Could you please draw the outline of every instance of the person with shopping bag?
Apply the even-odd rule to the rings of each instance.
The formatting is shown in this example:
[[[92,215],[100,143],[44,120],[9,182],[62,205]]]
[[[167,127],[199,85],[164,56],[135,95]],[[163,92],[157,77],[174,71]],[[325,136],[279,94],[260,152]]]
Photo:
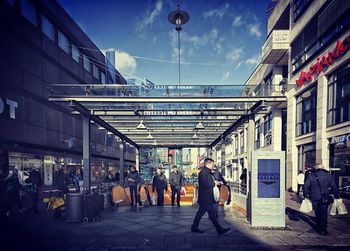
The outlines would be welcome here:
[[[338,214],[339,215],[344,215],[348,213],[348,212],[346,208],[345,204],[344,204],[342,199],[335,199],[331,207],[330,214],[330,215],[334,215],[333,216]]]
[[[156,173],[153,178],[152,185],[152,191],[154,195],[155,191],[157,192],[157,205],[159,206],[163,206],[164,204],[164,191],[166,191],[168,190],[167,185],[167,179],[163,173],[162,173],[160,168],[157,168]]]
[[[171,202],[172,206],[174,206],[175,200],[175,194],[177,198],[177,204],[178,208],[180,206],[181,194],[180,192],[183,184],[183,176],[181,172],[178,169],[176,165],[174,165],[173,168],[172,172],[170,174],[170,179],[169,177],[171,188],[172,194],[171,198]]]
[[[328,235],[327,228],[328,206],[333,203],[332,198],[333,198],[330,194],[330,189],[335,199],[339,199],[338,190],[332,176],[327,170],[325,170],[322,164],[316,164],[308,176],[305,182],[304,187],[304,192],[305,198],[310,199],[312,203],[313,208],[315,212],[316,220],[317,227],[320,234],[325,236]]]

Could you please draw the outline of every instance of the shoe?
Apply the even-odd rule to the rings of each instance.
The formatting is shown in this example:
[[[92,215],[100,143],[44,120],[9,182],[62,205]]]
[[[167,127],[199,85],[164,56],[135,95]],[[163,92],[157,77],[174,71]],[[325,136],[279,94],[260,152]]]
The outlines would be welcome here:
[[[191,232],[200,233],[204,233],[204,231],[203,231],[198,228],[191,228]]]
[[[326,231],[322,231],[319,233],[323,236],[328,236],[330,234]]]
[[[231,229],[229,228],[222,228],[218,230],[217,229],[217,233],[220,235],[221,235],[229,231]]]
[[[180,204],[177,204],[177,207],[180,207]]]

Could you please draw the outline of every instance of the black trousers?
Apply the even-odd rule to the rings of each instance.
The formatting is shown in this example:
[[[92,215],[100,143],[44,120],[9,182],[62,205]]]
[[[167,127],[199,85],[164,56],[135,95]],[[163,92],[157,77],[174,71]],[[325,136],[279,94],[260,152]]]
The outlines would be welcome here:
[[[159,188],[156,189],[157,193],[157,205],[159,206],[163,206],[164,204],[164,189],[157,189]]]
[[[132,206],[137,204],[138,200],[137,186],[129,186],[130,194],[130,205]]]
[[[30,194],[32,201],[32,212],[36,213],[38,212],[38,208],[37,208],[39,201],[39,193],[37,192],[33,193],[30,193]]]
[[[173,206],[175,202],[175,194],[177,197],[177,205],[180,205],[180,199],[181,201],[180,193],[180,189],[176,189],[176,187],[174,186],[171,187],[172,193],[171,202]]]
[[[299,184],[297,186],[297,191],[296,195],[299,196],[301,188],[303,188],[303,185]]]
[[[214,207],[214,205],[206,206],[201,206],[201,204],[196,214],[194,221],[192,225],[192,229],[197,229],[199,225],[201,218],[205,215],[203,214],[208,213],[210,219],[217,231],[223,228],[219,225],[216,215],[216,211]]]
[[[316,219],[316,223],[317,227],[320,232],[325,232],[327,231],[327,227],[328,209],[329,204],[323,204],[320,199],[317,201],[312,201],[313,208],[315,212]]]

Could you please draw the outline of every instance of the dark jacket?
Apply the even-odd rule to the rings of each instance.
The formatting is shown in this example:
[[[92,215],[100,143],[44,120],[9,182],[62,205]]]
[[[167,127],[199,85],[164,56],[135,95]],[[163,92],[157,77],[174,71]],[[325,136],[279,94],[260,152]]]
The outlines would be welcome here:
[[[13,173],[11,176],[6,179],[7,191],[7,192],[12,193],[18,193],[21,188],[21,183],[20,185],[19,179],[17,173]]]
[[[156,175],[153,177],[152,186],[152,191],[155,192],[155,189],[160,190],[167,190],[167,180],[164,174],[159,174],[161,175]]]
[[[172,171],[169,178],[171,187],[175,189],[181,189],[182,185],[183,185],[183,176],[181,172],[179,170],[176,174],[174,171]]]
[[[199,183],[199,187],[198,202],[201,207],[204,207],[212,205],[215,203],[213,191],[213,187],[215,186],[214,178],[211,172],[211,170],[206,167],[203,167],[200,172],[199,175],[198,179]]]
[[[227,184],[227,183],[219,170],[213,170],[213,172],[212,172],[216,181],[221,182],[225,185]]]
[[[135,172],[130,172],[127,178],[128,178],[127,183],[128,181],[128,186],[136,186],[140,184],[141,182],[141,178],[137,170],[133,171]],[[134,180],[135,181],[130,181],[129,178]]]
[[[57,189],[60,190],[65,191],[66,189],[65,176],[63,170],[59,170],[57,173],[56,180]]]
[[[327,194],[333,193],[336,198],[339,198],[338,191],[333,178],[330,173],[326,170],[322,169],[317,169],[312,171],[311,172],[305,182],[304,187],[304,195],[306,198],[310,198],[312,201],[316,201],[321,199],[322,197],[322,193]],[[318,177],[320,185],[320,188],[319,186],[316,177]],[[321,191],[320,189],[321,186]]]

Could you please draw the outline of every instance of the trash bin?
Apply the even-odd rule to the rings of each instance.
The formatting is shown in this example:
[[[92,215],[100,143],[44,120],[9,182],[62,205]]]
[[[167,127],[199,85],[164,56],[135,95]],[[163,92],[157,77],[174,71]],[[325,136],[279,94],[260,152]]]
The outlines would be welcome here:
[[[67,193],[66,196],[66,210],[67,222],[81,222],[84,216],[83,203],[83,194],[81,193]]]

